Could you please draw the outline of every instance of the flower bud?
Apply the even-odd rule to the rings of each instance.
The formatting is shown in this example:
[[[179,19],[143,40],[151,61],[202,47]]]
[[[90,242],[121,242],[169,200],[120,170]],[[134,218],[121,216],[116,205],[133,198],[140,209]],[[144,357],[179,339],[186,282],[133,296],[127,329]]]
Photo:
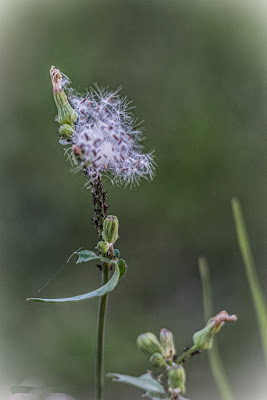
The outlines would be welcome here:
[[[62,138],[67,139],[74,133],[74,129],[72,128],[73,127],[67,124],[64,124],[60,126],[59,130],[59,134]]]
[[[162,353],[162,349],[160,344],[158,340],[155,335],[149,332],[142,334],[137,338],[137,345],[140,350],[149,356],[153,355],[155,353]]]
[[[210,319],[205,327],[201,330],[197,332],[193,335],[193,340],[198,349],[205,350],[209,349],[212,347],[213,339],[216,334],[221,328],[223,325],[225,321],[236,321],[237,319],[238,318],[234,315],[228,315],[227,311],[222,311],[214,317]]]
[[[160,334],[160,341],[162,346],[163,352],[164,357],[167,359],[171,359],[174,357],[175,353],[175,349],[173,340],[173,336],[171,332],[167,329],[163,328],[165,329],[161,329]]]
[[[206,350],[210,349],[212,347],[213,339],[218,330],[216,332],[214,324],[213,319],[210,319],[205,328],[197,332],[193,335],[193,339],[194,343],[199,349]]]
[[[71,125],[77,120],[78,116],[76,112],[69,103],[66,95],[62,88],[62,76],[59,70],[52,66],[50,70],[50,74],[53,86],[53,90],[54,98],[58,111],[57,121],[60,125],[67,124]]]
[[[185,373],[184,369],[181,365],[177,365],[175,364],[169,369],[168,374],[168,385],[170,389],[180,389],[180,393],[183,394],[185,390]]]
[[[166,362],[162,354],[158,353],[154,353],[150,358],[150,360],[149,360],[151,364],[155,367],[161,367],[166,366]]]
[[[60,92],[54,92],[54,98],[58,111],[57,121],[60,125],[65,124],[69,124],[71,125],[77,120],[78,116],[75,110],[71,107],[69,103],[66,95],[62,89]]]
[[[103,240],[109,243],[115,243],[118,238],[118,224],[119,226],[118,220],[116,216],[107,216],[104,221],[103,226],[102,236]]]
[[[104,241],[100,241],[99,243],[98,241],[97,247],[98,251],[102,254],[106,254],[107,253],[109,249],[109,245],[108,243]]]

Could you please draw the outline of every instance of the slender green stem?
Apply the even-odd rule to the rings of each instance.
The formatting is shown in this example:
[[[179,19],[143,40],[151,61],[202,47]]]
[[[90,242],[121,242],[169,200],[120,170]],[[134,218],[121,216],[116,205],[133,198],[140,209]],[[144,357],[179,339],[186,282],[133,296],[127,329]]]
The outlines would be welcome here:
[[[212,374],[220,392],[222,400],[233,400],[234,398],[224,367],[221,360],[217,345],[215,339],[213,339],[213,344],[212,348],[208,352],[208,357]],[[199,267],[202,284],[203,296],[203,301],[204,321],[207,322],[212,316],[214,314],[213,309],[213,301],[211,281],[210,276],[209,269],[207,261],[204,257],[199,257]]]
[[[255,264],[251,250],[248,236],[245,224],[239,199],[233,197],[232,202],[232,207],[236,230],[239,247],[243,260],[251,293],[254,304],[256,311],[259,327],[265,357],[266,367],[267,365],[267,309],[262,289],[260,285],[259,279],[257,273]]]
[[[96,356],[96,400],[103,400],[103,383],[104,379],[103,376],[104,342],[104,338],[105,318],[107,302],[107,293],[100,298],[99,314],[98,319],[97,345]],[[104,263],[102,271],[102,285],[106,284],[109,279],[109,264]]]
[[[203,307],[204,321],[205,323],[211,318],[214,313],[213,306],[213,298],[212,291],[211,282],[208,264],[206,258],[202,257],[199,257],[199,267],[200,275],[202,283],[203,299]]]
[[[186,358],[191,355],[194,351],[198,349],[199,348],[195,345],[193,345],[189,350],[185,352],[179,357],[177,359],[175,362],[178,364],[180,363]]]

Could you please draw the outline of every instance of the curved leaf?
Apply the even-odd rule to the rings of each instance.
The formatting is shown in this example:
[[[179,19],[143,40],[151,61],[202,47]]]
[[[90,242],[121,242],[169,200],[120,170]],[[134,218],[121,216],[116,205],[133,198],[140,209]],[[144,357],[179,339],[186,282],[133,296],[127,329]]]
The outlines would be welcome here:
[[[124,260],[123,259],[119,259],[117,262],[118,265],[120,270],[120,277],[121,279],[124,274],[125,274],[127,265],[126,264]]]
[[[154,395],[158,395],[158,398],[165,394],[166,393],[162,385],[157,381],[148,373],[147,373],[145,374],[144,374],[139,377],[135,377],[126,375],[118,374],[108,374],[109,377],[113,377],[116,382],[122,382],[146,391],[146,392],[150,392],[154,394]]]
[[[96,297],[100,297],[107,293],[108,292],[112,291],[116,286],[119,280],[120,276],[120,270],[117,264],[115,264],[115,270],[113,275],[109,281],[104,285],[97,289],[88,293],[76,296],[64,298],[54,298],[50,299],[46,298],[28,298],[25,300],[30,301],[36,301],[43,302],[56,303],[75,302],[87,300],[87,299]]]
[[[81,250],[74,253],[78,255],[78,259],[76,263],[87,262],[87,261],[98,260],[104,262],[110,263],[110,260],[106,258],[96,254],[95,252],[88,250]]]

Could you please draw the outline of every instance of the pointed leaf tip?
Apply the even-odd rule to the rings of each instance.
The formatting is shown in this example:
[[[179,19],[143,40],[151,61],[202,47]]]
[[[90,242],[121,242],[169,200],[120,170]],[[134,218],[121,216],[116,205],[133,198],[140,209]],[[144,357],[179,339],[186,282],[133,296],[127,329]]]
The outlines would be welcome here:
[[[113,291],[116,286],[117,286],[120,276],[120,270],[117,264],[115,264],[115,270],[113,275],[109,281],[104,285],[97,289],[88,293],[76,296],[63,298],[50,298],[52,299],[44,298],[27,298],[26,301],[35,301],[39,302],[56,303],[77,302],[86,300],[90,298],[99,297],[100,297],[109,292]]]
[[[95,252],[88,250],[81,250],[74,253],[78,255],[78,259],[76,263],[80,263],[89,261],[98,260],[102,262],[110,263],[110,260],[106,258],[96,254]]]
[[[139,377],[135,377],[126,375],[118,374],[110,373],[112,374],[108,374],[108,376],[114,378],[114,381],[119,382],[125,383],[143,390],[147,392],[150,392],[157,395],[158,399],[161,395],[165,395],[165,391],[162,385],[157,381],[148,373],[144,374]]]

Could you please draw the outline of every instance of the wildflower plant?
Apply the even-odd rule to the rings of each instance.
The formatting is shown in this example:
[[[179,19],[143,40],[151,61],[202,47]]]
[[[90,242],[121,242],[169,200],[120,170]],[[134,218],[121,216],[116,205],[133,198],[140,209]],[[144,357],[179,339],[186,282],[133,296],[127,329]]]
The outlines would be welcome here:
[[[82,301],[95,297],[100,297],[96,359],[96,399],[101,400],[103,396],[103,365],[104,329],[107,299],[107,294],[114,289],[126,270],[126,263],[120,256],[119,250],[113,247],[118,238],[119,221],[116,216],[108,215],[108,205],[106,201],[107,192],[103,189],[102,176],[107,176],[115,183],[129,185],[138,184],[141,178],[152,179],[155,165],[152,153],[142,154],[142,132],[138,126],[129,106],[127,99],[119,96],[118,91],[112,92],[102,90],[97,87],[88,91],[84,96],[67,87],[70,82],[68,78],[52,65],[50,72],[54,98],[58,113],[56,119],[60,126],[58,131],[60,144],[67,146],[67,154],[75,170],[83,172],[88,179],[88,184],[91,190],[95,215],[93,221],[98,233],[99,241],[95,247],[96,251],[88,250],[82,250],[75,252],[78,257],[77,263],[92,261],[99,263],[102,274],[102,286],[96,290],[76,296],[61,298],[28,298],[29,301],[35,301],[55,303],[75,302]]]
[[[142,153],[142,132],[139,125],[133,115],[131,105],[126,98],[121,98],[118,91],[113,92],[101,89],[97,86],[93,89],[88,90],[85,95],[81,95],[69,87],[70,80],[55,67],[51,67],[50,74],[53,87],[53,94],[57,109],[57,115],[56,120],[59,124],[59,142],[66,147],[66,152],[76,172],[80,171],[86,176],[88,185],[91,191],[94,211],[93,221],[98,233],[98,241],[93,250],[80,250],[75,253],[77,257],[77,263],[93,261],[98,265],[102,275],[102,285],[97,289],[90,292],[75,296],[62,298],[43,298],[31,297],[26,300],[53,303],[77,302],[100,296],[97,338],[96,361],[96,400],[103,400],[103,385],[104,379],[103,368],[104,334],[105,318],[108,293],[114,290],[120,280],[126,272],[126,263],[120,256],[120,252],[115,246],[119,236],[119,222],[117,217],[108,213],[108,205],[106,201],[107,192],[103,188],[102,176],[107,176],[114,183],[132,186],[139,183],[141,177],[151,181],[154,174],[155,164],[152,152],[146,154]],[[137,346],[147,356],[151,369],[140,377],[135,377],[118,374],[109,374],[117,381],[127,383],[143,390],[147,396],[154,400],[164,399],[179,400],[185,392],[186,376],[184,366],[185,362],[197,354],[212,347],[214,337],[226,321],[233,321],[237,319],[235,315],[229,316],[227,312],[223,311],[209,320],[205,327],[193,335],[193,344],[180,354],[176,351],[172,333],[167,329],[161,329],[159,340],[154,334],[149,332],[140,335],[137,340]],[[24,392],[31,393],[31,388],[24,388]],[[14,387],[14,393],[18,393],[21,389]]]
[[[152,333],[149,332],[141,334],[137,339],[137,346],[147,357],[149,361],[150,369],[144,374],[139,377],[135,377],[119,374],[109,374],[115,381],[125,383],[145,391],[145,396],[153,400],[167,399],[174,400],[185,400],[182,396],[186,390],[186,375],[184,365],[187,361],[204,350],[211,350],[214,338],[225,322],[236,321],[237,317],[234,315],[229,315],[226,311],[222,311],[210,319],[204,328],[196,332],[193,336],[193,345],[188,347],[179,355],[177,353],[175,349],[173,334],[167,329],[161,329],[159,339]]]

